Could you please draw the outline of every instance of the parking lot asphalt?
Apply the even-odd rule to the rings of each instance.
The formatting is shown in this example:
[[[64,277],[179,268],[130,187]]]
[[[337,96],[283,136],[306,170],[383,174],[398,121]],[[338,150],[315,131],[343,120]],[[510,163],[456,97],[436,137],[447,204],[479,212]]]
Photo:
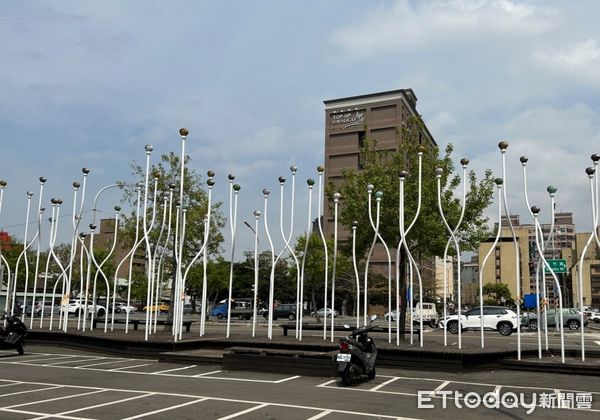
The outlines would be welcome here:
[[[460,373],[442,373],[392,369],[380,369],[375,380],[360,382],[350,387],[342,387],[335,378],[251,372],[224,371],[220,366],[162,363],[155,360],[108,356],[104,354],[45,346],[29,345],[25,356],[17,356],[11,351],[0,351],[0,419],[73,419],[77,418],[104,419],[162,419],[169,417],[180,419],[319,419],[418,418],[431,419],[443,416],[449,419],[490,418],[540,418],[561,419],[568,417],[580,419],[597,418],[600,411],[600,379],[574,375],[559,375],[548,372],[532,374],[527,372],[491,371]],[[487,393],[494,393],[501,397],[522,394],[527,405],[536,397],[536,402],[529,416],[526,408],[472,406],[478,395],[482,396]],[[543,408],[552,395],[554,402],[567,395],[581,398],[580,405],[562,408]],[[427,391],[430,398],[426,403],[434,408],[418,408],[419,392]],[[470,392],[472,400],[465,400],[464,395]]]

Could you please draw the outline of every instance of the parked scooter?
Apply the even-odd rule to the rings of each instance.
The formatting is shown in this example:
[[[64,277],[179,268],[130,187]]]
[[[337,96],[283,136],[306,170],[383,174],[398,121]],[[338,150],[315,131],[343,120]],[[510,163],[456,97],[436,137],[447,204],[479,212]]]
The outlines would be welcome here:
[[[351,385],[352,381],[362,375],[367,375],[368,379],[374,379],[376,375],[375,365],[377,354],[377,349],[374,342],[367,334],[376,327],[372,323],[377,319],[377,315],[373,315],[369,324],[354,330],[348,337],[341,338],[339,342],[340,349],[336,359],[338,364],[338,373],[341,377],[342,384],[346,386]],[[344,328],[350,328],[347,324]]]
[[[6,320],[6,327],[0,326],[0,349],[16,349],[19,355],[24,355],[24,338],[27,334],[27,328],[18,316],[7,316],[3,314],[1,319],[2,321]]]

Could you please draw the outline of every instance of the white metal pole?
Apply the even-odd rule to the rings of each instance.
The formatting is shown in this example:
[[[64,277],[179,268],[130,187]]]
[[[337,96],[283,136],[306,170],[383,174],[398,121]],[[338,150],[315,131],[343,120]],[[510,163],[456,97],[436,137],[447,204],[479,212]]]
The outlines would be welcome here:
[[[494,252],[499,240],[501,233],[502,197],[502,188],[503,180],[499,177],[494,180],[498,190],[497,198],[498,202],[498,218],[497,233],[494,242],[490,248],[483,261],[480,265],[479,274],[479,286],[480,322],[481,344],[481,348],[484,348],[484,324],[483,301],[483,274],[486,263],[490,255]],[[460,307],[459,309],[459,329],[461,328],[460,321],[462,319],[462,315],[460,315]]]
[[[270,192],[268,189],[263,189],[262,193],[264,197],[264,222],[265,230],[268,240],[270,246],[271,254],[271,267],[269,285],[268,322],[268,330],[267,335],[269,339],[272,339],[273,316],[274,302],[274,286],[275,264],[274,246],[270,234],[267,221],[268,217],[268,199]]]
[[[324,308],[328,308],[328,251],[327,244],[322,225],[322,217],[324,217],[324,209],[323,190],[322,186],[324,171],[324,167],[320,165],[317,167],[318,177],[318,217],[317,217],[319,233],[324,247]],[[326,320],[326,313],[323,323],[323,339],[326,340],[326,331],[327,327]]]
[[[254,211],[255,221],[255,225],[254,232],[255,230],[254,241],[254,283],[253,306],[252,338],[256,336],[257,307],[258,291],[259,268],[258,249],[258,226],[259,220],[261,213],[258,209]]]
[[[308,209],[306,238],[305,243],[301,266],[300,287],[300,300],[303,309],[304,299],[304,290],[305,268],[310,238],[312,234],[312,222],[311,218],[312,202],[312,192],[314,183],[314,179],[307,179],[308,191]],[[299,340],[302,340],[303,310],[301,310],[299,314]]]

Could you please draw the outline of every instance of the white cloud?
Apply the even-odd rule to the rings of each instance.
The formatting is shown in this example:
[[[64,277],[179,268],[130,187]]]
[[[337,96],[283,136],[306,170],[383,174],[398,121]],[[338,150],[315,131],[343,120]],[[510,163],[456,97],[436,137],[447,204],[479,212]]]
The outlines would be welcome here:
[[[380,53],[420,49],[425,46],[442,45],[447,46],[461,40],[460,48],[464,48],[465,44],[479,43],[499,36],[513,38],[525,34],[540,34],[559,23],[560,17],[555,10],[543,7],[526,4],[520,4],[507,0],[486,0],[474,1],[458,0],[423,2],[417,2],[414,6],[407,0],[398,0],[389,6],[384,6],[371,10],[361,23],[341,28],[333,33],[332,40],[351,55],[366,56]]]
[[[525,110],[511,117],[504,125],[504,132],[509,145],[506,155],[507,194],[511,213],[520,214],[522,223],[531,223],[524,197],[522,167],[519,160],[520,156],[527,156],[529,160],[526,167],[528,192],[530,205],[539,205],[542,209],[541,219],[549,221],[550,200],[546,188],[550,185],[557,186],[556,205],[557,211],[573,212],[578,229],[582,231],[591,228],[589,186],[585,168],[591,165],[590,154],[599,152],[600,138],[600,113],[594,111],[584,104],[578,104],[570,107],[560,108],[546,106]],[[491,168],[496,176],[502,176],[501,155],[498,148],[489,146],[485,152],[473,157],[472,166],[481,174],[484,168]],[[492,221],[496,221],[496,206],[492,206],[488,212]]]
[[[571,44],[563,48],[555,49],[549,49],[534,52],[532,57],[535,64],[547,71],[553,72],[570,78],[575,77],[577,82],[582,83],[589,83],[600,84],[600,45],[596,39],[587,39],[586,41]]]

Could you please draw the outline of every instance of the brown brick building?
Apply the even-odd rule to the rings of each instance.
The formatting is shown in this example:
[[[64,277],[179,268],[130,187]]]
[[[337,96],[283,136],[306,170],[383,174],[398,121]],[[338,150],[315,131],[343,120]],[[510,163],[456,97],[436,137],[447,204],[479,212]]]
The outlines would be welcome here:
[[[410,117],[418,116],[416,105],[417,99],[412,89],[401,89],[324,101],[325,107],[325,146],[324,161],[326,186],[330,182],[339,183],[343,181],[342,169],[361,169],[361,159],[360,152],[366,138],[377,140],[376,149],[397,150],[401,140],[401,128]],[[375,269],[387,275],[387,257],[383,246],[377,245],[372,260]],[[326,204],[324,211],[324,230],[327,236],[333,236],[333,218]],[[435,146],[436,142],[425,126],[418,138],[421,144]],[[432,262],[422,267],[422,274],[433,282],[435,268]],[[338,226],[338,233],[340,240],[348,239],[349,234],[342,226]],[[367,200],[367,191],[362,199]],[[393,256],[395,256],[395,250],[390,250]]]

